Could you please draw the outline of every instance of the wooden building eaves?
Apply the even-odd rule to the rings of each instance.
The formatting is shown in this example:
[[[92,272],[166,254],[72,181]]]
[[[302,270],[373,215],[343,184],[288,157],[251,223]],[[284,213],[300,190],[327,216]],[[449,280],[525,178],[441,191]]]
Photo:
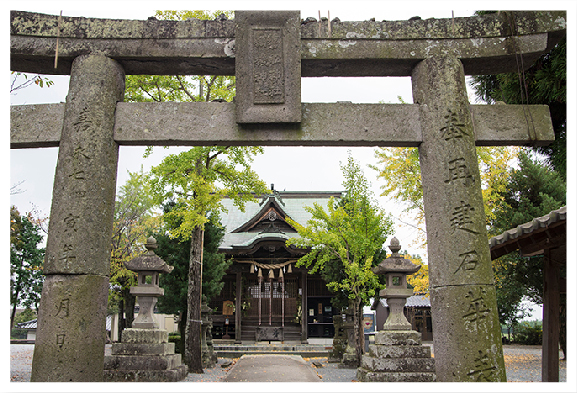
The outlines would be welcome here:
[[[529,222],[522,224],[499,235],[491,238],[489,242],[490,246],[492,260],[517,250],[520,250],[522,256],[530,256],[542,254],[545,249],[550,248],[561,247],[566,244],[566,218],[567,214],[565,206],[542,217],[536,218]]]

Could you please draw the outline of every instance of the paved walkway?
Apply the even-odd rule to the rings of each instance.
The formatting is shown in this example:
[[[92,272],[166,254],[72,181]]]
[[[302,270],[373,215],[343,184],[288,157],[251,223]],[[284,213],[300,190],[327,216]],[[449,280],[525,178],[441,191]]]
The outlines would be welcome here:
[[[504,356],[508,382],[541,382],[541,346],[528,346],[504,345]],[[289,381],[295,381],[300,372],[295,372],[306,365],[308,368],[305,374],[308,379],[312,373],[317,379],[323,382],[350,382],[356,379],[356,370],[338,368],[337,363],[328,363],[328,358],[308,357],[301,358],[295,355],[284,355],[290,357],[295,357],[301,360],[293,360],[293,366],[289,369],[284,367],[274,372],[290,377]],[[227,377],[245,369],[244,374],[256,378],[270,378],[268,366],[272,366],[270,360],[266,362],[266,372],[255,373],[255,367],[249,367],[249,362],[242,366],[236,371],[240,359],[229,359],[219,358],[217,366],[211,369],[205,369],[203,374],[189,373],[183,382],[219,382],[230,381]],[[10,348],[10,382],[30,382],[32,358],[34,345],[26,344],[12,344]],[[567,381],[567,366],[566,361],[560,361],[560,381]],[[575,385],[575,376],[572,377],[571,387]],[[106,345],[106,352],[110,354],[110,345]]]
[[[226,382],[322,382],[317,374],[308,363],[304,361],[302,357],[298,355],[243,355],[229,372],[223,381]]]

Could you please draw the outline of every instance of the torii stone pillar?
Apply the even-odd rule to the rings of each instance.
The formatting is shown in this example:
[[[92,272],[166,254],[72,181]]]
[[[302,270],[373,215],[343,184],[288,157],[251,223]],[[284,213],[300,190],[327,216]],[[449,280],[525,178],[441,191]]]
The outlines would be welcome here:
[[[445,382],[456,381],[506,381],[493,275],[492,271],[475,144],[475,135],[466,92],[465,77],[461,61],[455,57],[447,55],[437,55],[422,61],[414,68],[412,76],[413,100],[420,108],[423,141],[419,147],[429,258],[429,281],[434,331],[434,343],[437,380]]]
[[[106,305],[108,293],[111,242],[118,156],[118,146],[113,137],[116,103],[122,100],[124,92],[124,72],[117,62],[102,55],[84,55],[75,59],[72,68],[56,171],[44,269],[46,276],[39,308],[38,327],[34,353],[31,381],[102,381],[105,338]]]

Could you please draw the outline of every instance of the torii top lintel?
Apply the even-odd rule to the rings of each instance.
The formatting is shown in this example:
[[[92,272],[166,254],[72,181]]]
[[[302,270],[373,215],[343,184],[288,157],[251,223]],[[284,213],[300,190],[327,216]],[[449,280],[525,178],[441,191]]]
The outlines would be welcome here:
[[[517,71],[519,55],[523,55],[523,65],[528,66],[566,34],[566,11],[512,11],[478,17],[400,21],[387,21],[341,22],[337,20],[320,22],[300,23],[301,76],[409,76],[414,66],[423,59],[435,54],[450,53],[462,60],[466,74],[471,75]],[[196,75],[235,75],[235,20],[217,20],[211,21],[191,19],[185,21],[135,20],[120,20],[74,17],[62,17],[60,24],[58,16],[11,10],[11,71],[50,74],[69,74],[72,62],[77,56],[91,52],[102,53],[118,61],[127,74]],[[58,68],[53,68],[57,38],[59,43]]]

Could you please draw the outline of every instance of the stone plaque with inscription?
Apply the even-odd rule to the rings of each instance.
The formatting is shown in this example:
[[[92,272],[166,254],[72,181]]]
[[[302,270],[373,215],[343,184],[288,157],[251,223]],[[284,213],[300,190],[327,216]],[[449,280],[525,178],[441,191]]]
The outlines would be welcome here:
[[[257,11],[235,11],[236,29],[236,95],[235,99],[237,123],[297,123],[301,121],[301,110],[300,81],[301,77],[300,52],[300,11],[261,12]]]

